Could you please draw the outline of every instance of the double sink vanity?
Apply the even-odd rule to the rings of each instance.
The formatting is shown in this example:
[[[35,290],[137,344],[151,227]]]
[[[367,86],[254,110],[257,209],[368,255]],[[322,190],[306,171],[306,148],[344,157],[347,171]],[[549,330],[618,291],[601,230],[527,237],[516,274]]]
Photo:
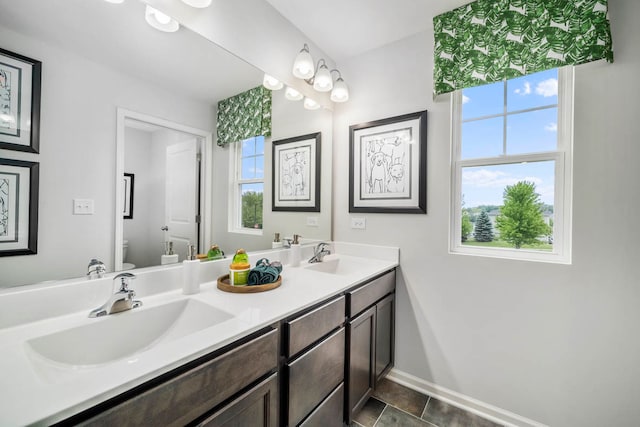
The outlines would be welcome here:
[[[399,257],[398,248],[333,242],[323,262],[310,264],[303,261],[298,268],[287,265],[288,249],[251,254],[251,263],[265,256],[283,261],[282,286],[262,293],[226,293],[216,288],[216,279],[227,271],[229,259],[200,264],[201,291],[193,296],[181,294],[182,265],[137,270],[131,287],[144,305],[138,308],[97,318],[88,318],[89,312],[110,297],[113,278],[71,281],[5,290],[0,295],[0,370],[8,391],[0,404],[0,425],[171,425],[340,426],[352,419],[393,363],[395,272]],[[303,260],[311,258],[313,248],[303,246]]]

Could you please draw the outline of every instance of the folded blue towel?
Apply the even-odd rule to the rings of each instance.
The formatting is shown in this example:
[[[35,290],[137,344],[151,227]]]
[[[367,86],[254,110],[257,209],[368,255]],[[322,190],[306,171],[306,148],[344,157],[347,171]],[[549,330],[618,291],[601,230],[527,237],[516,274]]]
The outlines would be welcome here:
[[[282,270],[282,266],[281,263],[277,262],[270,263],[268,259],[262,258],[256,263],[256,267],[250,270],[248,277],[248,285],[260,285],[273,283],[277,281],[279,275]]]

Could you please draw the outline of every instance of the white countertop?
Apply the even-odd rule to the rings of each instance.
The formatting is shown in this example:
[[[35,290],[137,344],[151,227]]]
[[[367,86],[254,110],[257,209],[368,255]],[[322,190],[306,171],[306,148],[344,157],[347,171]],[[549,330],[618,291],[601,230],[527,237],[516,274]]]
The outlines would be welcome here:
[[[200,294],[184,296],[180,288],[146,295],[137,294],[145,305],[134,310],[144,310],[182,299],[193,299],[232,314],[230,319],[216,325],[182,337],[161,343],[129,356],[103,365],[74,367],[58,365],[36,354],[26,343],[30,339],[94,322],[108,321],[111,316],[127,316],[131,311],[95,319],[87,318],[89,310],[96,307],[89,305],[80,311],[13,325],[0,330],[0,376],[4,379],[0,396],[0,426],[46,425],[62,420],[194,359],[220,348],[238,339],[371,278],[398,265],[398,249],[341,243],[332,243],[333,252],[341,258],[341,262],[354,262],[362,264],[357,274],[337,275],[312,271],[303,267],[284,267],[281,286],[271,291],[251,294],[229,293],[217,289],[216,280],[202,283]],[[227,267],[229,260],[222,260],[203,267],[200,274],[207,273],[206,277],[218,277],[210,273]],[[3,292],[0,296],[0,311],[15,303],[17,297],[10,292]],[[180,268],[176,266],[165,273],[174,279]],[[55,304],[51,299],[51,289],[42,294],[50,301],[46,305]],[[133,324],[123,334],[135,334],[137,325]],[[32,292],[28,298],[37,298],[38,292]],[[26,310],[35,308],[37,304],[22,308]],[[252,263],[262,255],[252,256]],[[279,254],[286,258],[286,250]],[[64,293],[64,283],[59,286]],[[69,286],[81,286],[72,282]],[[267,254],[277,259],[272,252]],[[353,257],[354,253],[364,256]],[[132,287],[136,290],[137,280]]]

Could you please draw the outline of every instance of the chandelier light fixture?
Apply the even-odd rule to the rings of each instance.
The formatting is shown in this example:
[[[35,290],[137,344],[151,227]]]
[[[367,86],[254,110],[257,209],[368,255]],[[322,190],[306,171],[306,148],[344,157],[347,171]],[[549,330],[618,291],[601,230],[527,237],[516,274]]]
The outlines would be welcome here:
[[[295,77],[305,80],[308,84],[312,85],[314,89],[319,92],[327,92],[331,91],[330,99],[334,102],[346,102],[349,98],[349,93],[348,88],[341,75],[340,71],[336,69],[329,70],[325,60],[322,57],[315,66],[307,44],[305,44],[296,57],[293,65],[292,72]],[[333,73],[337,73],[337,77],[334,83],[333,77]]]

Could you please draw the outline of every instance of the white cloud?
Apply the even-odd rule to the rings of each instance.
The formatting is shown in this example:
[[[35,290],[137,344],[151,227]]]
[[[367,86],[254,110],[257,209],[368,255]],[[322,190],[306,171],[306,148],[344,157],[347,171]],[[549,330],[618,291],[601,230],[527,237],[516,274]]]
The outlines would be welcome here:
[[[508,185],[512,185],[522,181],[526,181],[534,183],[537,186],[541,184],[542,180],[537,177],[517,177],[505,172],[499,171],[492,171],[484,169],[479,169],[481,170],[465,171],[462,175],[463,185],[487,188],[503,188]]]
[[[548,97],[557,96],[558,92],[558,80],[554,78],[551,78],[538,83],[535,90],[536,94],[541,95],[544,97]]]
[[[544,126],[544,128],[546,131],[553,132],[557,132],[557,123],[552,122]]]
[[[466,104],[472,100],[467,96],[466,95],[462,95],[462,104]]]
[[[524,82],[524,86],[522,89],[520,88],[515,89],[514,92],[523,96],[529,95],[531,92],[531,84],[527,81]]]

